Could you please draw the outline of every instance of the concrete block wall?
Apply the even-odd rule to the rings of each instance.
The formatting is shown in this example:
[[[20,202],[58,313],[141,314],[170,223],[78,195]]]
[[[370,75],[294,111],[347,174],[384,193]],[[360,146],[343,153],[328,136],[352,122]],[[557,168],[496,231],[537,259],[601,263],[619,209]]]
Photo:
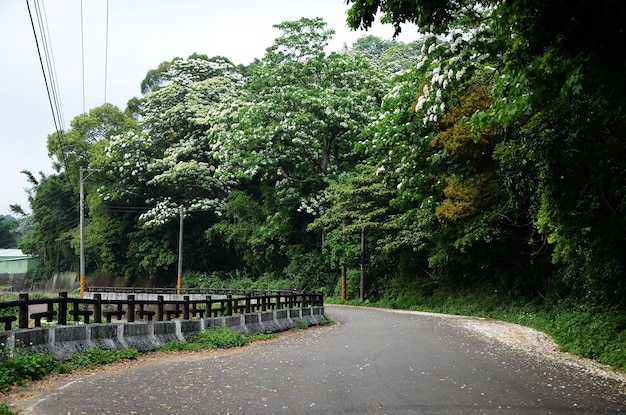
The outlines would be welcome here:
[[[82,324],[33,328],[0,332],[0,344],[8,346],[11,350],[22,350],[28,352],[47,352],[61,360],[69,360],[73,354],[91,346],[99,345],[108,349],[122,350],[131,348],[143,351],[154,350],[174,340],[185,340],[185,336],[197,333],[212,327],[227,327],[246,335],[261,333],[279,332],[296,326],[300,320],[306,320],[309,325],[318,325],[324,318],[324,306],[299,309],[277,310],[212,318],[184,320],[138,322],[120,322],[105,324]]]

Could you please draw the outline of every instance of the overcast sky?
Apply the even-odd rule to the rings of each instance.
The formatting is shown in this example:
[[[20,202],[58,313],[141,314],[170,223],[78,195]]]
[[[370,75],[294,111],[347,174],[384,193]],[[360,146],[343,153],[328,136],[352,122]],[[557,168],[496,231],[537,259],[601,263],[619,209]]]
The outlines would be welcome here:
[[[348,6],[341,0],[108,0],[108,50],[106,46],[107,0],[82,0],[83,34],[81,38],[81,0],[39,0],[46,14],[65,128],[74,117],[105,102],[105,56],[107,61],[106,101],[124,109],[129,98],[140,96],[140,83],[148,71],[176,56],[186,57],[195,52],[211,56],[224,55],[236,64],[247,64],[263,56],[265,51],[281,33],[272,25],[288,20],[296,20],[302,17],[322,17],[337,32],[329,46],[329,51],[341,49],[344,44],[350,45],[366,33],[350,31],[344,22]],[[0,0],[0,158],[0,215],[10,213],[8,205],[17,203],[30,212],[25,191],[29,185],[20,171],[27,170],[39,178],[39,172],[52,173],[51,162],[47,155],[46,136],[55,131],[26,2],[14,0]],[[377,24],[370,32],[384,39],[392,39],[393,26]],[[409,42],[418,38],[415,28],[405,27],[398,41]],[[81,44],[84,44],[84,66],[85,70],[84,107]],[[29,0],[34,19],[34,0]]]

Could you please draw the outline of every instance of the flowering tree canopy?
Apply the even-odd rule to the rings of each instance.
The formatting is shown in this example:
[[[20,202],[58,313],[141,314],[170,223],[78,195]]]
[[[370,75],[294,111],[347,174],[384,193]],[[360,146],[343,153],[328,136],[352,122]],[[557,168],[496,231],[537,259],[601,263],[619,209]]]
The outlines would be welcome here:
[[[213,146],[207,133],[218,120],[220,104],[238,94],[242,84],[242,78],[230,62],[223,60],[213,61],[196,58],[175,60],[161,77],[165,82],[157,89],[147,94],[144,100],[140,132],[114,137],[106,149],[110,174],[115,177],[116,185],[104,191],[104,198],[113,202],[131,200],[126,196],[133,195],[131,199],[137,201],[140,194],[143,200],[141,205],[150,209],[141,216],[147,226],[159,226],[178,216],[179,208],[210,210],[219,210],[219,200],[227,189],[228,184],[214,177],[217,164]]]
[[[368,62],[358,56],[334,53],[326,55],[323,50],[332,32],[325,29],[325,23],[319,19],[302,19],[295,22],[286,22],[276,26],[285,33],[276,40],[275,45],[267,49],[267,54],[254,69],[246,85],[247,99],[236,118],[236,126],[223,141],[220,169],[241,169],[241,173],[249,177],[259,176],[276,190],[285,203],[295,202],[297,207],[312,214],[319,213],[319,203],[328,178],[341,174],[357,162],[354,148],[361,130],[369,121],[379,106],[384,84],[379,75]]]

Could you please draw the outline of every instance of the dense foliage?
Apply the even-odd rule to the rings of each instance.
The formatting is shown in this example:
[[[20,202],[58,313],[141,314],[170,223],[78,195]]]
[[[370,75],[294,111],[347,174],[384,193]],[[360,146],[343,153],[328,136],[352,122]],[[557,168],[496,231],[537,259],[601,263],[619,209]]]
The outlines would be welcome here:
[[[15,237],[16,229],[18,226],[18,221],[8,219],[2,216],[0,219],[0,249],[16,248],[17,244]]]
[[[506,296],[560,300],[570,298],[619,309],[626,307],[626,149],[625,86],[621,54],[626,6],[614,0],[592,7],[588,2],[351,0],[348,21],[354,27],[369,27],[379,10],[388,23],[416,22],[424,39],[408,45],[367,36],[339,53],[324,50],[333,33],[322,20],[305,18],[276,25],[283,33],[261,58],[246,68],[233,65],[227,58],[195,55],[162,63],[141,82],[144,96],[132,99],[124,112],[108,104],[75,118],[69,131],[49,137],[49,149],[58,173],[38,180],[30,174],[34,231],[19,243],[25,251],[41,255],[45,272],[76,267],[78,167],[100,168],[85,180],[88,201],[87,270],[94,283],[175,285],[180,217],[184,224],[183,259],[187,285],[230,285],[235,279],[253,287],[278,281],[282,288],[323,288],[334,294],[342,264],[362,290],[350,287],[349,294],[372,298],[400,298],[408,292],[426,296],[446,291],[490,291]]]

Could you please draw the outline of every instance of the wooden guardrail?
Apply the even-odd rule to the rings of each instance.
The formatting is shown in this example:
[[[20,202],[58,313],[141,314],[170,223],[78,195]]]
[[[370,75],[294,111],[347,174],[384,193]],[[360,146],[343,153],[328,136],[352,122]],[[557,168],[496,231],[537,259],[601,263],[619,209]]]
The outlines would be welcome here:
[[[176,288],[171,292],[158,292],[150,290],[169,290],[163,289],[115,288],[117,293],[127,293],[126,299],[103,299],[102,295],[107,287],[92,287],[88,290],[94,293],[92,299],[84,298],[70,298],[66,292],[60,292],[58,298],[45,298],[31,299],[27,293],[19,294],[19,300],[0,303],[0,329],[11,330],[16,322],[18,328],[25,329],[32,326],[39,327],[44,319],[62,326],[72,322],[80,322],[85,324],[106,322],[110,323],[113,319],[131,322],[138,320],[154,320],[161,321],[179,318],[186,320],[197,318],[225,316],[278,309],[301,308],[324,305],[322,292],[237,290],[211,289],[213,294],[206,294],[203,299],[191,299],[189,295],[182,295],[182,300],[166,299],[164,294],[175,294]],[[159,294],[156,300],[135,299],[137,293]],[[38,312],[28,312],[36,305],[44,305]],[[19,312],[12,314],[1,311],[16,308]],[[186,294],[191,294],[188,288]],[[215,299],[213,295],[221,297]],[[204,294],[196,292],[192,294]]]

